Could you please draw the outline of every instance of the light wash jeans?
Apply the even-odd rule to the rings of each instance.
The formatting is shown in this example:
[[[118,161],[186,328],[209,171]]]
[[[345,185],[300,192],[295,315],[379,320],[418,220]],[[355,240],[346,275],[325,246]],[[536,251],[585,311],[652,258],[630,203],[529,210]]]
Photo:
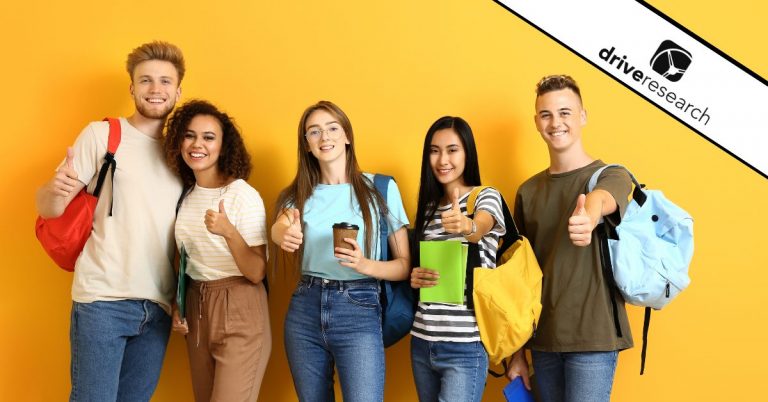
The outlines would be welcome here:
[[[533,365],[541,402],[609,402],[617,361],[618,351],[598,352],[573,352],[563,353],[532,351]]]
[[[124,401],[128,402],[149,401],[157,385],[170,332],[171,322],[170,316],[156,303],[146,300],[121,300],[119,301],[100,301],[89,303],[81,303],[73,302],[70,327],[71,358],[71,387],[70,401],[85,402]]]
[[[486,382],[488,366],[488,356],[481,342],[432,342],[411,336],[411,363],[419,401],[424,402],[480,402],[482,397]]]
[[[383,401],[385,367],[378,280],[366,279],[350,281],[336,281],[303,275],[293,294],[285,320],[284,339],[289,365],[298,397],[301,402],[322,402],[335,400],[333,381],[334,366],[338,371],[344,402]]]

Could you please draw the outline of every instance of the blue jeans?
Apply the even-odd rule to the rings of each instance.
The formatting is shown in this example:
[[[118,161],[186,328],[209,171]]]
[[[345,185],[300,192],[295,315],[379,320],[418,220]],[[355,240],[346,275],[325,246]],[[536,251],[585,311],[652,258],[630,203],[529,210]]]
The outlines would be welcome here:
[[[119,301],[100,301],[89,303],[72,303],[70,338],[71,346],[71,387],[70,401],[149,401],[157,385],[170,332],[171,320],[169,315],[156,303],[146,300],[121,300]]]
[[[383,400],[385,367],[381,322],[381,308],[379,302],[378,282],[374,278],[350,281],[336,281],[307,276],[303,276],[293,293],[285,321],[284,340],[288,360],[298,398],[301,402],[320,401],[334,401],[333,373],[335,366],[338,371],[344,402],[374,401],[379,402]]]
[[[609,401],[618,357],[618,351],[598,352],[573,352],[563,353],[532,351],[533,364],[536,381],[542,402],[578,402],[587,401],[594,402]]]
[[[460,401],[464,402],[481,401],[486,381],[488,366],[488,356],[481,342],[432,342],[411,336],[411,363],[419,401],[424,402],[438,401],[443,402],[451,402]]]

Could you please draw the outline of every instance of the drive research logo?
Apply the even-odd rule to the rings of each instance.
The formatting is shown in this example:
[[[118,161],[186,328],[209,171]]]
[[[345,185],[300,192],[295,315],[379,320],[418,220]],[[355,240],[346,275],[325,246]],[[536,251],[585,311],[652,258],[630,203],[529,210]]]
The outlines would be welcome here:
[[[652,58],[650,64],[653,70],[672,82],[676,82],[680,80],[691,63],[692,56],[689,52],[670,40],[666,40],[662,42]]]
[[[650,101],[659,105],[654,96],[657,96],[676,108],[683,114],[687,114],[694,120],[706,126],[711,118],[708,106],[698,104],[682,94],[675,92],[672,86],[667,87],[665,83],[661,82],[636,66],[626,55],[621,55],[621,52],[614,46],[602,48],[598,53],[598,57],[605,62],[605,67],[613,67],[617,73],[605,71],[637,89],[645,92],[644,96]],[[670,41],[664,41],[652,59],[651,67],[670,81],[678,81],[690,64],[690,54]],[[677,53],[687,56],[683,59],[685,63],[678,61]],[[625,79],[619,78],[618,72],[628,77]],[[657,69],[657,65],[662,65],[663,68],[661,72]],[[631,78],[636,84],[628,82]],[[669,44],[673,47],[664,47]]]

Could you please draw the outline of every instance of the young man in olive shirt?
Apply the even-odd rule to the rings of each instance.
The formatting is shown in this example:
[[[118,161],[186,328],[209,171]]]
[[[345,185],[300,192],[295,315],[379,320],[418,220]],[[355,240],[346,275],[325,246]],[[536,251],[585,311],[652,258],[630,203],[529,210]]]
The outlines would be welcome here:
[[[514,217],[521,233],[530,240],[543,271],[542,312],[534,338],[529,342],[537,384],[542,401],[609,401],[619,351],[633,346],[623,300],[613,286],[608,284],[602,274],[597,233],[593,231],[601,217],[617,223],[627,204],[631,186],[631,179],[623,169],[607,169],[600,177],[594,190],[585,195],[588,178],[605,163],[594,159],[585,152],[581,140],[581,130],[587,119],[578,86],[570,76],[547,76],[537,84],[535,124],[549,151],[550,166],[521,184],[516,197]],[[527,380],[528,372],[522,351],[514,356],[508,375],[510,380],[519,375]],[[610,297],[616,297],[618,318],[622,336],[618,337]]]

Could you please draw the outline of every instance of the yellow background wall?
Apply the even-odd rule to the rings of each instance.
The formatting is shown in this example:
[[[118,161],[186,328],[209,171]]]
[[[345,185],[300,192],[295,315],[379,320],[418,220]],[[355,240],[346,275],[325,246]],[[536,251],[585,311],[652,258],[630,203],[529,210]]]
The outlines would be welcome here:
[[[484,183],[496,186],[512,201],[518,184],[548,165],[546,149],[533,126],[534,83],[545,74],[569,73],[580,82],[589,116],[584,143],[593,156],[627,165],[649,186],[661,189],[696,218],[696,252],[691,268],[692,286],[665,310],[653,316],[647,373],[639,377],[639,346],[621,353],[613,395],[615,401],[758,400],[765,397],[761,385],[768,370],[768,352],[765,347],[768,315],[763,304],[768,277],[766,247],[768,181],[761,177],[491,1],[280,2],[126,1],[90,1],[56,2],[31,0],[5,2],[0,13],[3,143],[0,161],[2,288],[0,292],[0,401],[55,401],[67,399],[69,388],[69,324],[71,275],[57,269],[37,245],[33,232],[35,189],[48,179],[79,131],[89,120],[133,112],[123,60],[129,51],[140,43],[160,38],[178,44],[185,52],[189,72],[183,84],[184,98],[209,98],[237,118],[255,162],[250,183],[261,192],[269,208],[295,172],[295,129],[303,108],[320,99],[334,100],[349,114],[357,134],[358,156],[365,171],[392,173],[398,180],[411,220],[415,211],[421,144],[427,128],[437,118],[448,113],[465,117],[476,132]],[[768,58],[765,47],[767,6],[758,0],[714,2],[655,0],[650,3],[764,77],[768,77]],[[278,271],[269,300],[275,344],[261,394],[264,401],[295,401],[282,343],[282,323],[294,277]],[[155,401],[186,401],[192,398],[186,357],[180,336],[173,334]],[[416,400],[408,357],[408,341],[387,351],[387,401]],[[504,381],[490,378],[485,400],[499,400]],[[640,308],[629,308],[637,345],[643,321]],[[767,113],[764,103],[743,105],[743,113]]]

